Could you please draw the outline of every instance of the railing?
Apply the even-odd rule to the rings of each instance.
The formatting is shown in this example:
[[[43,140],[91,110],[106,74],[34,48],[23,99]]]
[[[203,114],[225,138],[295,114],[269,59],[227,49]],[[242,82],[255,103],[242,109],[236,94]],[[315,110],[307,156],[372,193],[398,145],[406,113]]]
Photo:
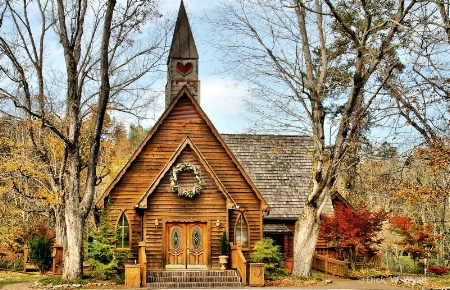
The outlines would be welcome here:
[[[334,275],[344,277],[344,278],[348,277],[349,267],[349,263],[347,260],[343,261],[331,258],[325,255],[314,254],[312,267],[315,269]]]
[[[248,285],[247,278],[247,262],[241,250],[241,246],[239,245],[233,245],[233,243],[230,243],[231,249],[231,268],[236,269],[238,273],[241,278],[244,285]]]

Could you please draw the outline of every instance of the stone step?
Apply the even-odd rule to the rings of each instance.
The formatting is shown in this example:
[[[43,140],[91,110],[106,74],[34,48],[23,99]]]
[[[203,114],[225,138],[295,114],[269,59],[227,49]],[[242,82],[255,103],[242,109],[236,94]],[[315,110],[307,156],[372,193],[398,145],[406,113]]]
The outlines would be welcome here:
[[[209,289],[222,288],[230,288],[234,289],[237,288],[241,288],[243,287],[242,283],[238,282],[228,282],[224,283],[210,282],[190,282],[178,283],[174,282],[172,283],[147,283],[147,288],[152,289],[167,289],[190,288],[205,288]]]
[[[169,271],[147,271],[147,288],[221,288],[231,288],[242,287],[241,279],[235,270],[227,270],[223,271],[215,270],[173,270]]]

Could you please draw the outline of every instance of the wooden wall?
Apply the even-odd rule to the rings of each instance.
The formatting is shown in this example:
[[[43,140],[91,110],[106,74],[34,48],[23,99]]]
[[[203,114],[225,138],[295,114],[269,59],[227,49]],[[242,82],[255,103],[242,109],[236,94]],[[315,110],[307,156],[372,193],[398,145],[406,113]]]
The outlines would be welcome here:
[[[215,223],[217,219],[228,221],[225,199],[207,176],[206,171],[202,169],[206,184],[200,195],[192,200],[178,197],[170,190],[170,183],[168,175],[163,178],[158,186],[148,199],[148,207],[143,216],[144,224],[142,225],[134,206],[144,194],[184,139],[189,136],[236,203],[244,212],[250,229],[250,248],[253,248],[255,243],[262,238],[262,222],[261,201],[250,185],[241,173],[227,150],[218,139],[217,133],[210,128],[201,112],[197,110],[190,97],[183,95],[169,112],[159,120],[147,139],[128,165],[125,172],[110,191],[109,196],[112,207],[127,211],[133,231],[133,247],[137,246],[138,241],[144,234],[143,240],[149,240],[148,268],[162,268],[163,257],[160,249],[163,237],[162,224],[172,219],[183,219],[209,222],[212,244],[212,267],[218,265],[218,240],[226,224],[222,224],[220,229],[216,229]],[[185,150],[174,164],[185,161],[200,165],[192,151]],[[238,214],[231,211],[231,225],[234,226]],[[192,180],[186,181],[180,173],[180,184],[193,184]],[[234,229],[228,229],[230,236],[230,242],[234,240]],[[154,223],[155,218],[162,221],[160,227],[155,228]],[[186,178],[192,178],[192,174],[187,173]],[[145,229],[142,234],[141,227]]]

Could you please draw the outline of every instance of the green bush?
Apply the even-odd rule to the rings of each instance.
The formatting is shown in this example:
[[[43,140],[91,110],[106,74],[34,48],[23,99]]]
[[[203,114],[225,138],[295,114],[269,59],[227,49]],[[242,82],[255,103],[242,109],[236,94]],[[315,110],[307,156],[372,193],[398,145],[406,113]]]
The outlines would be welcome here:
[[[38,233],[29,243],[29,257],[30,263],[35,265],[42,274],[48,271],[52,268],[52,241],[48,240],[42,235]]]
[[[23,257],[20,253],[17,257],[9,262],[7,266],[7,269],[15,271],[19,271],[23,270]]]
[[[254,251],[250,256],[252,262],[261,263],[265,263],[265,280],[275,280],[280,278],[286,275],[284,269],[279,268],[279,264],[282,259],[280,247],[274,244],[274,241],[270,238],[265,238],[259,241],[255,244]]]
[[[104,210],[101,215],[99,230],[92,238],[93,242],[89,242],[88,245],[87,262],[93,266],[89,274],[95,278],[105,280],[121,280],[119,276],[119,268],[124,266],[125,262],[127,262],[130,257],[130,249],[116,249],[116,232],[112,225],[110,215],[107,210]]]
[[[16,253],[12,253],[11,251],[7,250],[0,249],[0,269],[6,269],[11,270],[18,271],[23,269],[23,258],[22,254]]]

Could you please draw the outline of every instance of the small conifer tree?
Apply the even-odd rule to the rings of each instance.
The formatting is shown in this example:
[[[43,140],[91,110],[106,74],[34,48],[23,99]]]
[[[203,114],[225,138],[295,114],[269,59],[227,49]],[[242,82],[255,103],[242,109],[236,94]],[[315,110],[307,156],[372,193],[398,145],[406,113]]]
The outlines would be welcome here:
[[[89,273],[94,277],[100,279],[109,280],[118,278],[119,268],[130,258],[129,250],[122,249],[118,250],[116,248],[116,233],[111,221],[111,215],[108,209],[104,209],[101,213],[99,228],[98,232],[92,235],[92,241],[88,245],[87,262],[92,265],[92,269]]]
[[[228,256],[229,252],[228,244],[228,239],[226,230],[224,230],[221,237],[220,238],[219,243],[220,241],[220,255],[223,256]]]

